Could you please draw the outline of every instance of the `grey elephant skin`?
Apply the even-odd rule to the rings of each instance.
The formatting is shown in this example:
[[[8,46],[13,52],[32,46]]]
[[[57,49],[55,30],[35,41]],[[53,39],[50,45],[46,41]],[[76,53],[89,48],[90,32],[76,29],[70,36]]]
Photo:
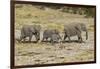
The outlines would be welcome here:
[[[49,38],[51,42],[51,43],[58,42],[61,38],[58,30],[56,29],[46,29],[48,30],[44,30],[43,34],[43,38],[42,41],[48,41]]]
[[[29,41],[31,41],[33,34],[35,36],[36,40],[37,43],[40,39],[40,34],[41,26],[39,25],[23,25],[22,29],[21,27],[21,32],[20,41],[24,40],[25,42],[25,38],[28,37],[29,37]]]
[[[57,43],[62,41],[59,40],[62,40],[59,34],[52,34],[51,37],[51,42],[52,44]]]
[[[66,41],[65,40],[68,36],[69,42],[71,41],[70,37],[73,36],[77,36],[78,37],[78,41],[81,42],[83,41],[81,33],[83,32],[81,31],[85,31],[86,33],[86,41],[88,38],[88,33],[86,25],[83,23],[71,23],[73,24],[64,25],[64,39],[62,40]]]

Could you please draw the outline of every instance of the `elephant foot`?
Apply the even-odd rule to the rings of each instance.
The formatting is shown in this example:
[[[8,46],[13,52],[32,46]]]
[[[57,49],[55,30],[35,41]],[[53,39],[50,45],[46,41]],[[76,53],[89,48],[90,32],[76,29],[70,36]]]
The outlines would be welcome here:
[[[41,42],[45,42],[45,40],[41,40]]]
[[[71,43],[71,40],[69,40],[68,43]]]
[[[34,43],[38,43],[38,39],[37,41],[34,41]]]

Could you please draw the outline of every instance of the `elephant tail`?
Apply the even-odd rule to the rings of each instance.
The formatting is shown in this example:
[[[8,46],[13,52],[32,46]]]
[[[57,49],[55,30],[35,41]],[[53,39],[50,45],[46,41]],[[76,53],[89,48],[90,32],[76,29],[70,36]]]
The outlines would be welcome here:
[[[88,31],[86,31],[86,41],[88,38]]]

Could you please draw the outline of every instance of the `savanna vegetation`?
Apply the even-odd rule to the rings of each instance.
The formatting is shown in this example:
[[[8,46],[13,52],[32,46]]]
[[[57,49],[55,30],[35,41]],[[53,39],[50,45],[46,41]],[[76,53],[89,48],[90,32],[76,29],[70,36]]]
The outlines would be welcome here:
[[[93,61],[94,61],[94,24],[95,10],[94,8],[80,7],[62,6],[56,5],[52,5],[44,4],[46,5],[30,4],[16,4],[15,7],[15,30],[20,30],[22,26],[26,24],[31,25],[37,24],[42,26],[41,32],[42,30],[42,32],[46,29],[56,28],[57,29],[61,32],[63,32],[63,25],[65,24],[77,22],[81,23],[85,23],[88,29],[89,33],[89,39],[87,40],[85,40],[85,34],[83,33],[82,35],[85,42],[86,43],[76,43],[76,42],[59,44],[59,43],[52,46],[50,43],[40,43],[42,42],[36,43],[21,43],[15,42],[15,64],[18,65],[28,65],[43,64],[60,63],[76,62]],[[72,39],[77,39],[76,37],[72,37]]]

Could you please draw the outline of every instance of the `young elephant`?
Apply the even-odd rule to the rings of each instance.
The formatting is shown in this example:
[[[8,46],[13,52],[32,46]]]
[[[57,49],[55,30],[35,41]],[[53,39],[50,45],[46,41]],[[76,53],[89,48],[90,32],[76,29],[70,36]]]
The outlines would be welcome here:
[[[35,36],[36,40],[36,41],[40,40],[40,32],[41,26],[39,25],[25,25],[21,28],[21,32],[20,41],[24,40],[25,42],[25,38],[28,37],[29,37],[29,41],[31,41],[33,34]]]
[[[70,43],[70,38],[71,36],[75,36],[75,34],[78,38],[78,41],[81,42],[83,41],[82,38],[81,34],[83,30],[84,31],[86,32],[86,41],[88,38],[88,32],[85,24],[81,23],[72,23],[74,24],[69,24],[64,26],[64,32],[65,36],[64,34],[64,40],[68,37]]]
[[[61,38],[59,34],[52,34],[51,37],[51,42],[52,44],[57,43],[58,43]]]
[[[43,38],[42,41],[46,40],[46,42],[49,38],[51,42],[56,42],[54,41],[58,42],[61,38],[58,30],[54,29],[51,30],[47,29],[49,30],[45,30],[43,34]]]

